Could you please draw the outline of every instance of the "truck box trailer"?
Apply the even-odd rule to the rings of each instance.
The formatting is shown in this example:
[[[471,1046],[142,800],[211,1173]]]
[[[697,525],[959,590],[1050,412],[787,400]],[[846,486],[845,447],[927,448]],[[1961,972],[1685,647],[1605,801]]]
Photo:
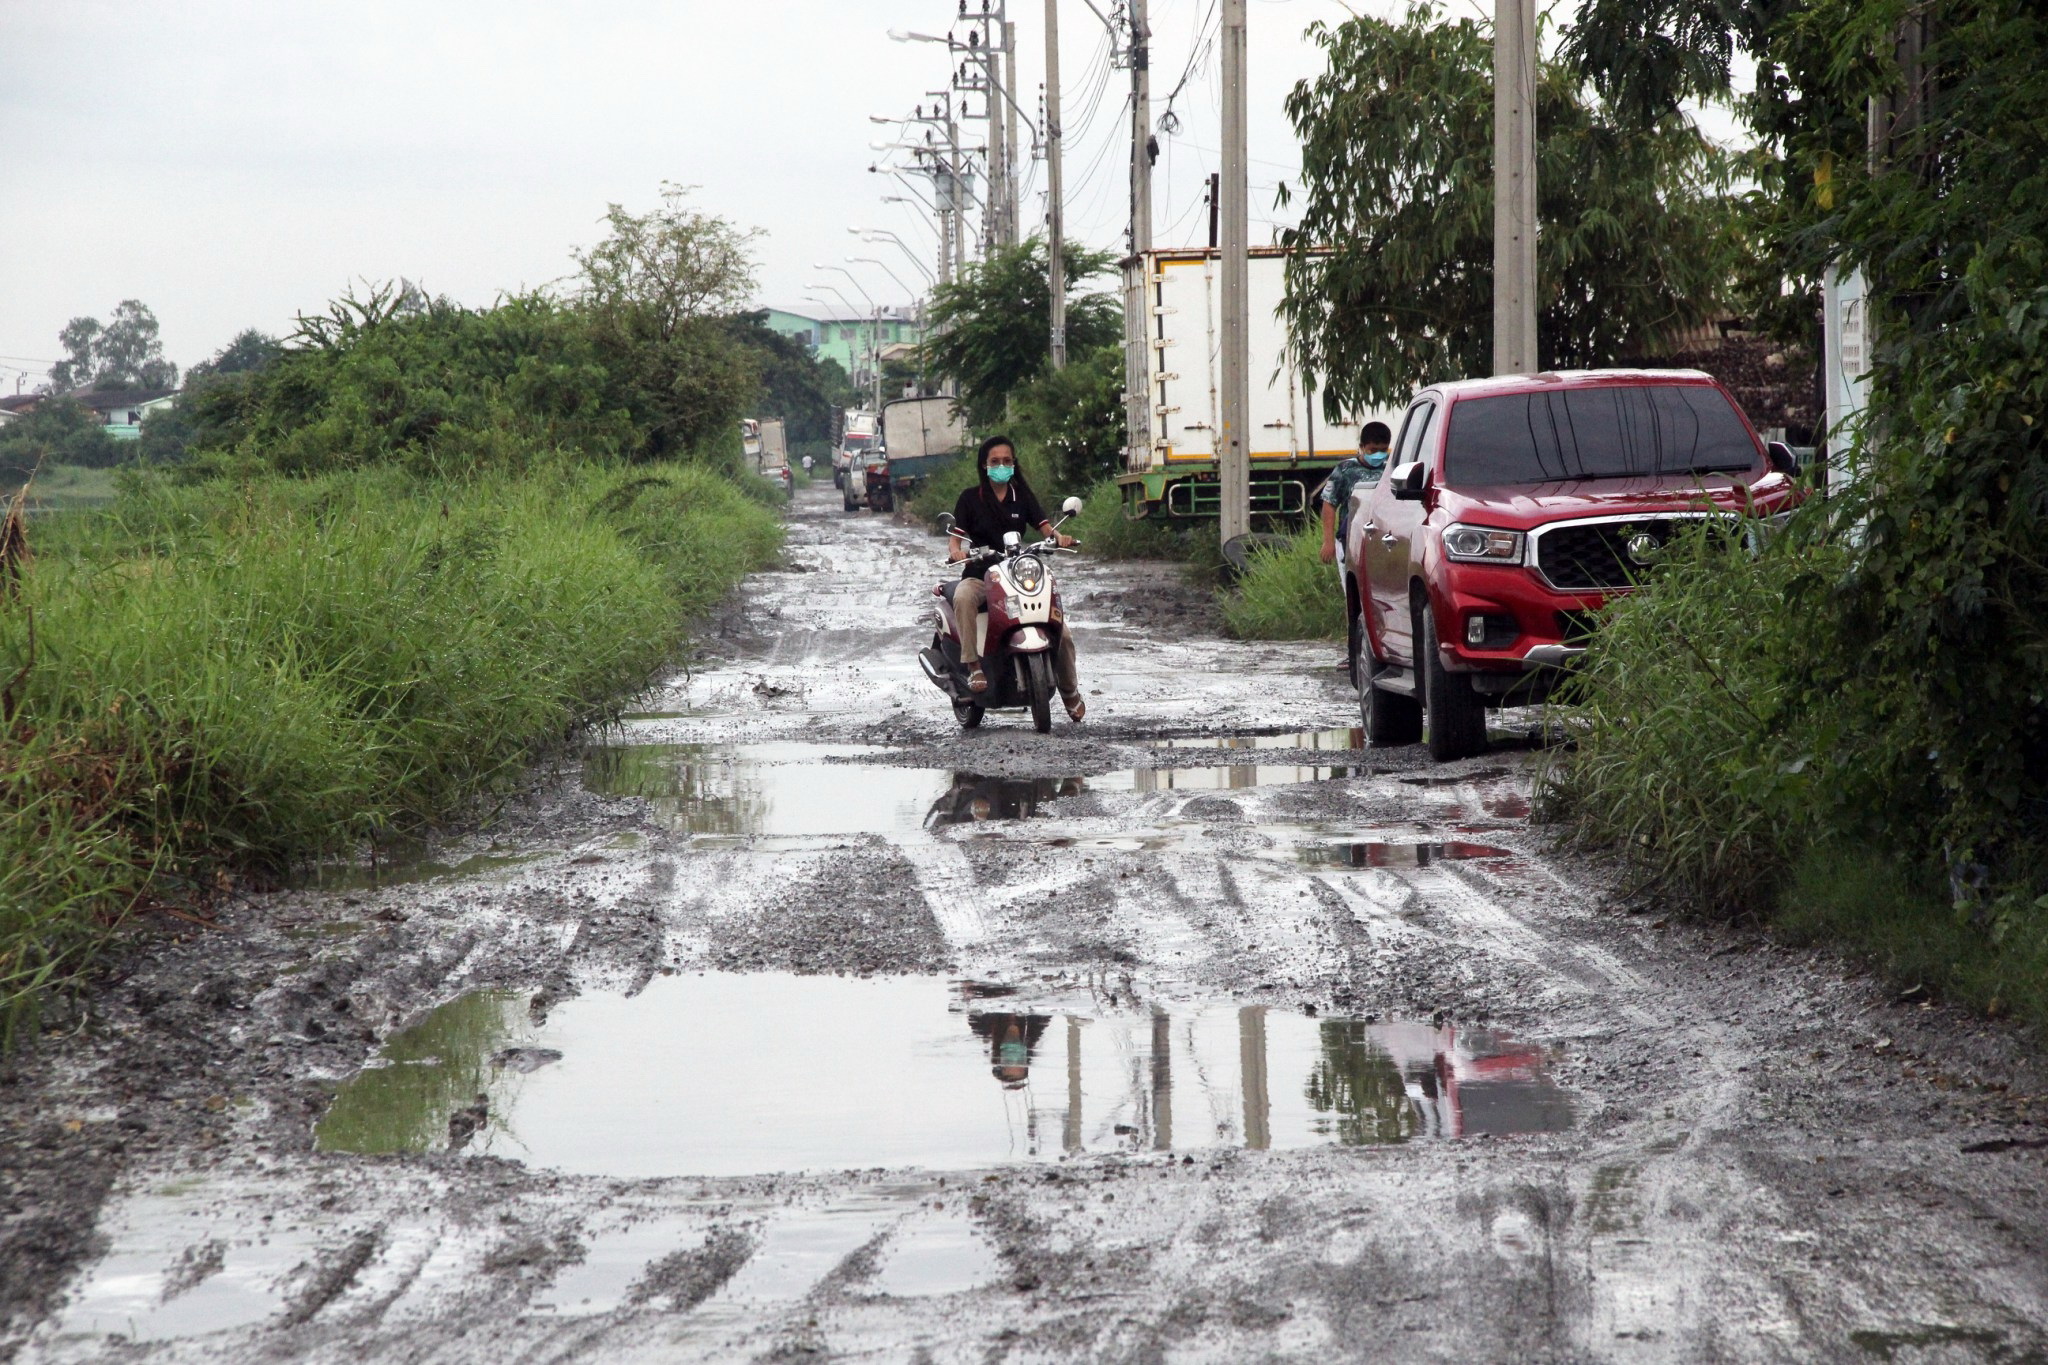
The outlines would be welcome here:
[[[970,450],[971,440],[964,415],[951,397],[938,396],[897,400],[886,404],[882,410],[881,427],[888,476],[896,495],[907,496],[919,481],[931,475],[946,462]]]
[[[1182,519],[1219,516],[1221,498],[1215,439],[1220,422],[1221,252],[1213,247],[1153,250],[1125,260],[1127,444],[1124,470],[1118,479],[1129,516]],[[1346,413],[1334,422],[1323,416],[1320,397],[1305,386],[1279,308],[1284,291],[1285,248],[1257,248],[1249,252],[1249,421],[1252,511],[1268,517],[1296,517],[1308,511],[1310,497],[1337,462],[1357,452],[1359,425],[1376,417],[1395,424],[1399,410]]]

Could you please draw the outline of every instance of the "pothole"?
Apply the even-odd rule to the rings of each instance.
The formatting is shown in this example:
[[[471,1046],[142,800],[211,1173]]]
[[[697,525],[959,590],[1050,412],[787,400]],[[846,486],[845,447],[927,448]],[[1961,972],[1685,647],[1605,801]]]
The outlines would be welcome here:
[[[1561,1130],[1571,1123],[1570,1101],[1549,1077],[1543,1050],[1490,1028],[1416,1021],[1320,1017],[1216,999],[1116,1006],[1090,996],[927,977],[845,978],[766,973],[709,973],[657,978],[637,995],[593,994],[561,1002],[536,1026],[522,994],[484,991],[459,997],[396,1037],[339,1093],[315,1132],[321,1149],[369,1154],[459,1149],[574,1173],[628,1177],[715,1176],[872,1167],[955,1169],[1101,1153],[1376,1144]]]

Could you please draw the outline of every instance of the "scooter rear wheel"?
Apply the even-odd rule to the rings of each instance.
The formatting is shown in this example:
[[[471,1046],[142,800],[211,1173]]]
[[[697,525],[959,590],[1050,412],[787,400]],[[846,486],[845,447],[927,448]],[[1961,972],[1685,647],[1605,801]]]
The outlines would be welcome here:
[[[985,712],[983,707],[975,703],[957,700],[953,703],[956,719],[963,729],[974,729],[980,725]]]

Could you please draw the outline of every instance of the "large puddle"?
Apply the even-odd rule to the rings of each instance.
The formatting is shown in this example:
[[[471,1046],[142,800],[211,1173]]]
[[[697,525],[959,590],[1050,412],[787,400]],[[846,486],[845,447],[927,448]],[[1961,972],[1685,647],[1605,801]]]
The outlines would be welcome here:
[[[884,752],[865,747],[790,743],[767,743],[747,746],[642,744],[593,747],[583,761],[583,784],[589,791],[645,798],[675,830],[701,836],[825,837],[899,833],[973,821],[1030,818],[1048,801],[1089,791],[1136,793],[1229,790],[1348,777],[1360,770],[1350,765],[1247,764],[1175,769],[1135,769],[1082,778],[1002,778],[944,770],[845,761]],[[1245,740],[1249,747],[1304,748],[1313,736],[1271,736]],[[1216,748],[1219,743],[1207,739],[1191,747]]]
[[[482,992],[460,997],[393,1039],[337,1096],[316,1132],[322,1149],[374,1154],[461,1148],[573,1173],[642,1177],[860,1168],[956,1169],[1082,1153],[1351,1145],[1561,1130],[1572,1121],[1568,1100],[1549,1078],[1542,1050],[1483,1027],[1329,1018],[1221,1002],[1172,1003],[1149,1009],[1114,1008],[1072,998],[1039,1000],[1007,987],[924,977],[852,978],[716,973],[658,978],[636,997],[599,993],[562,1002],[536,1027],[521,994]]]

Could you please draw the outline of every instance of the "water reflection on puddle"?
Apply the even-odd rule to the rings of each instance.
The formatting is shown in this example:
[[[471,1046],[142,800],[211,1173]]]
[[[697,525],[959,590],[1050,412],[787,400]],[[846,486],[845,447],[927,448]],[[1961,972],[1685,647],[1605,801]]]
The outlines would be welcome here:
[[[1258,735],[1245,734],[1167,738],[1153,741],[1151,747],[1161,749],[1216,750],[1294,750],[1298,749],[1340,751],[1365,749],[1366,745],[1363,729],[1354,728]]]
[[[594,748],[584,757],[583,786],[598,793],[643,797],[676,829],[696,835],[814,837],[906,832],[978,821],[1031,818],[1049,801],[1090,790],[1145,794],[1173,791],[1219,791],[1347,777],[1359,770],[1349,766],[1237,765],[1197,768],[1128,770],[1084,778],[1003,778],[932,769],[843,761],[880,752],[863,746],[766,743],[739,747],[706,745],[619,745]]]
[[[523,996],[485,992],[462,997],[389,1042],[378,1061],[343,1088],[316,1132],[322,1149],[366,1152],[431,1151],[463,1137],[467,1149],[576,1173],[639,1177],[874,1167],[962,1168],[1083,1153],[1228,1147],[1283,1148],[1558,1130],[1570,1125],[1569,1103],[1548,1077],[1542,1051],[1482,1027],[1322,1018],[1216,1001],[1117,1010],[1074,999],[1039,1001],[1010,989],[920,977],[870,979],[715,973],[657,979],[637,996],[591,995],[557,1004],[543,1027],[529,1024]],[[551,1060],[529,1069],[503,1063],[529,1050]]]
[[[1416,867],[1444,861],[1507,859],[1515,856],[1512,850],[1464,841],[1423,842],[1376,841],[1306,843],[1298,851],[1300,860],[1314,866],[1354,867]]]

